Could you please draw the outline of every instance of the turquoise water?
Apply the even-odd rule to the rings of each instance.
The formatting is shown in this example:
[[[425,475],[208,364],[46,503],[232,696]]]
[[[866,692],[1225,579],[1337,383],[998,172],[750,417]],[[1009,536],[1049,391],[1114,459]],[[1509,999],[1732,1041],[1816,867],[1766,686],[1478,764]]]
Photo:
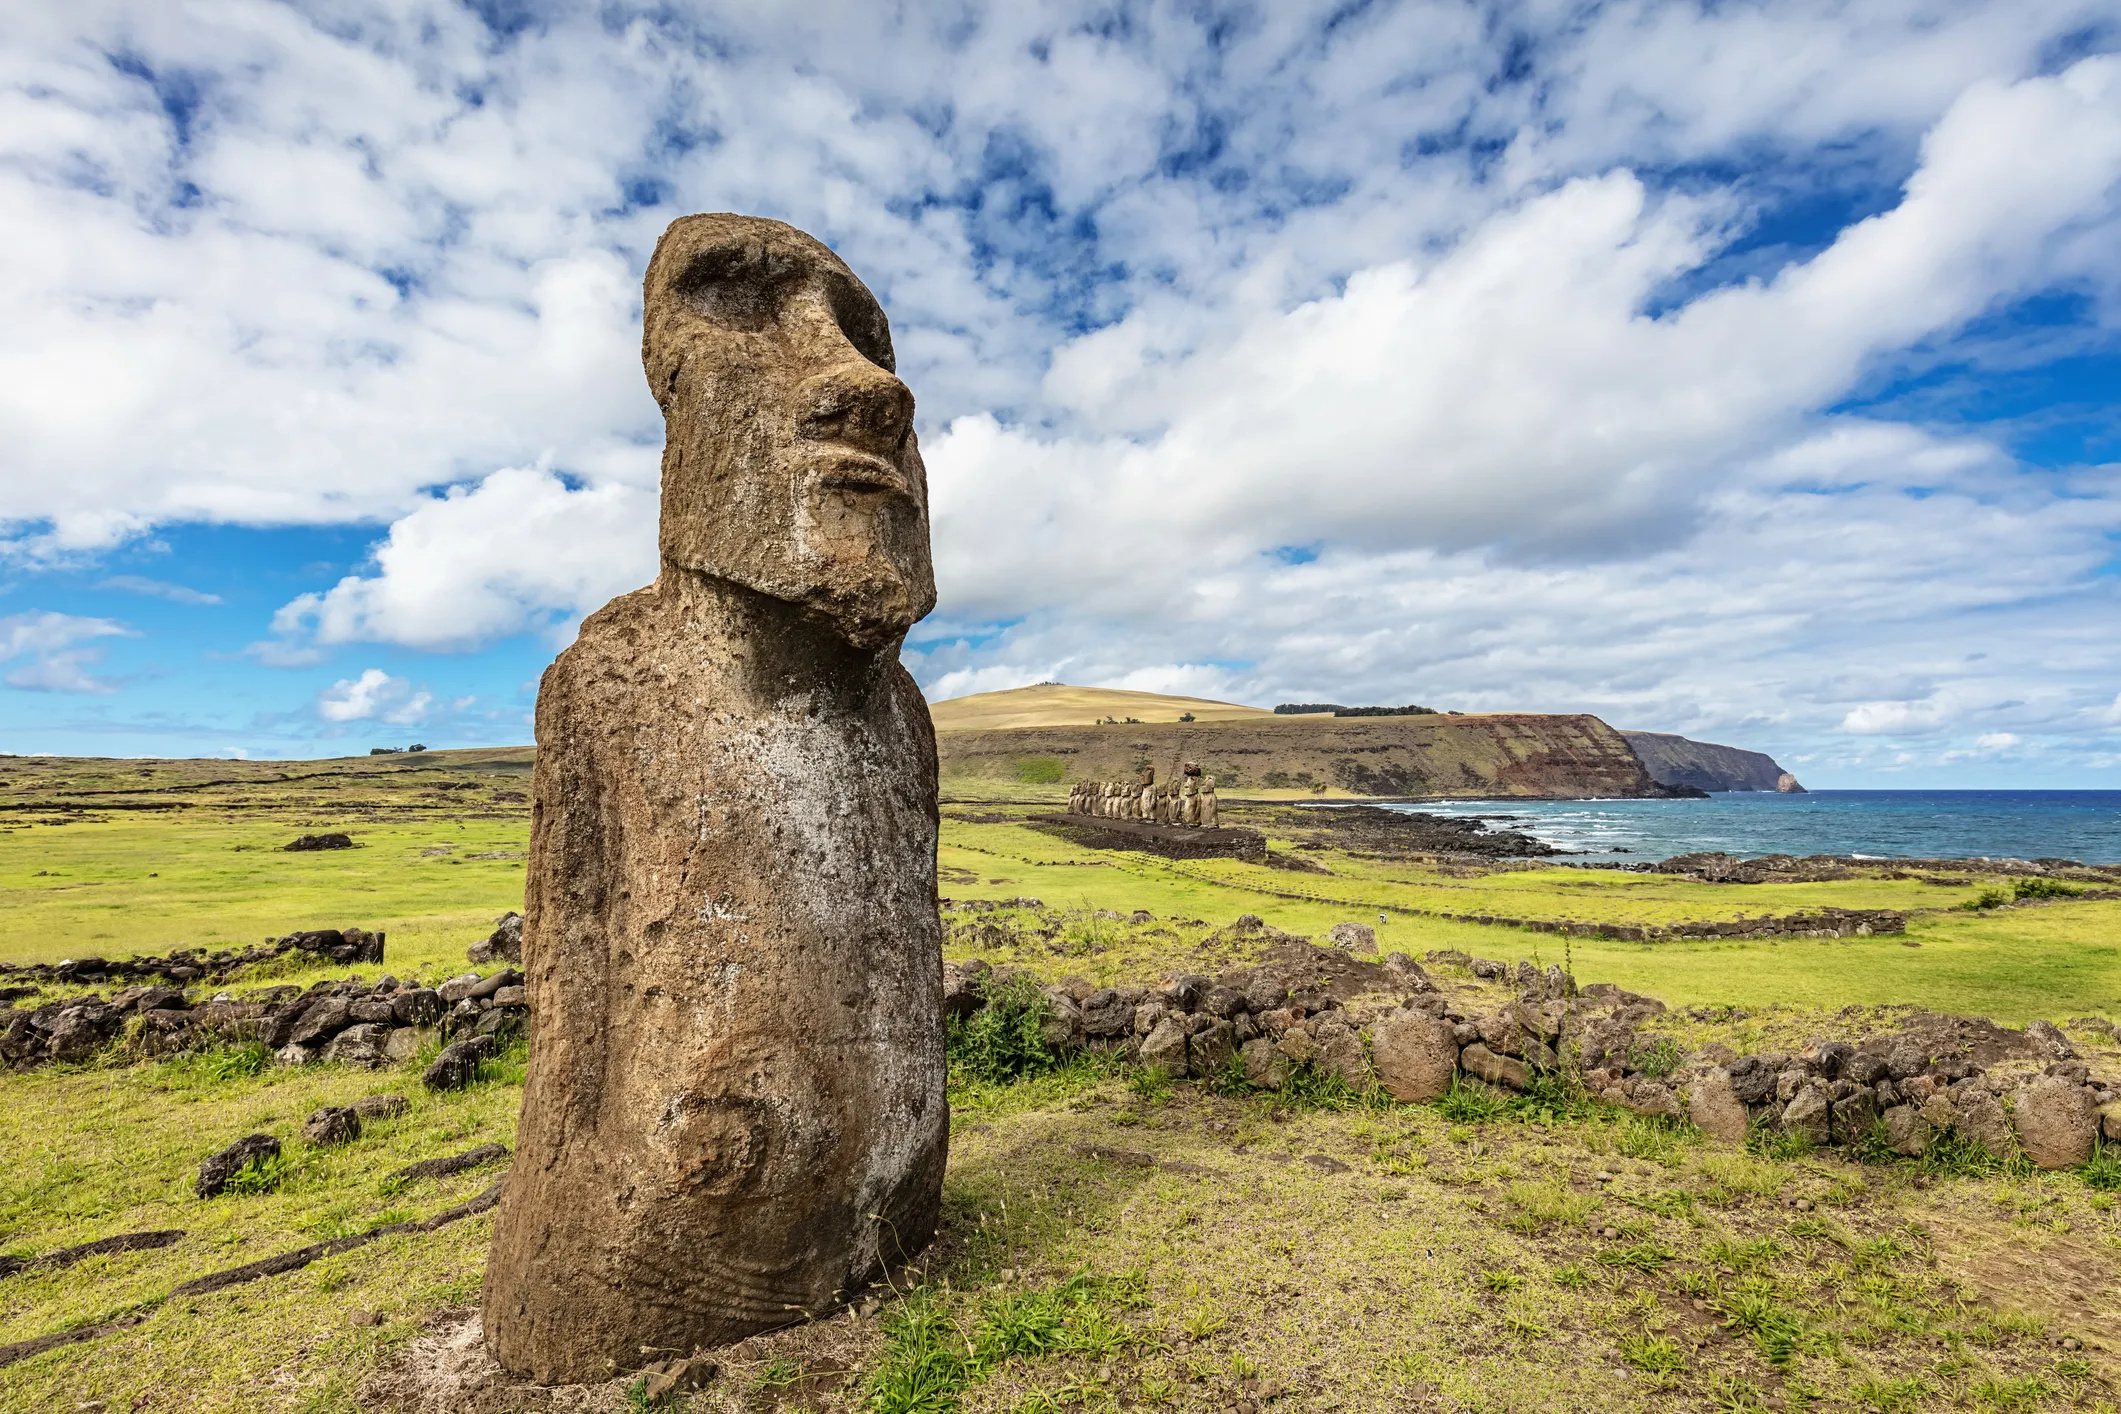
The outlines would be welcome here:
[[[1388,807],[1446,815],[1478,815],[1497,826],[1519,830],[1586,859],[1643,862],[1708,849],[1747,857],[1769,854],[1936,858],[2065,858],[2096,864],[2121,863],[2121,791],[1818,791],[1800,795],[1728,793],[1701,800],[1459,801]]]

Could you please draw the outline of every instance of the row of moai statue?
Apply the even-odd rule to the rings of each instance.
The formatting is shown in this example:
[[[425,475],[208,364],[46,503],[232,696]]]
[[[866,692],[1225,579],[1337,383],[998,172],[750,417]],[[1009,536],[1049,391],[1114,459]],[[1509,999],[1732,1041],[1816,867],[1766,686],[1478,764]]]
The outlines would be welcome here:
[[[1153,769],[1144,769],[1135,782],[1082,782],[1071,788],[1068,813],[1097,817],[1209,828],[1218,827],[1218,805],[1213,777],[1202,774],[1199,767],[1188,762],[1175,783],[1157,783]]]

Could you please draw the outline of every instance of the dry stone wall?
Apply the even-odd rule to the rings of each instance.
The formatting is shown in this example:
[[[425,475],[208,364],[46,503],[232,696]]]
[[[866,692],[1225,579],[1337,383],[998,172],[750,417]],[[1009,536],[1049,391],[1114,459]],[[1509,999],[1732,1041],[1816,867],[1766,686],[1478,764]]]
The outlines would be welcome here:
[[[1155,984],[1109,987],[1073,982],[1045,986],[1045,1041],[1059,1052],[1085,1048],[1114,1052],[1170,1077],[1241,1078],[1256,1089],[1279,1091],[1304,1067],[1336,1078],[1358,1092],[1380,1087],[1402,1102],[1435,1101],[1459,1083],[1518,1093],[1553,1085],[1646,1116],[1694,1124],[1714,1138],[1740,1143],[1757,1130],[1919,1157],[1948,1135],[2000,1158],[2057,1170],[2085,1162],[2097,1141],[2121,1142],[2121,1094],[2112,1080],[2094,1076],[2062,1029],[2042,1020],[2020,1032],[1971,1019],[1930,1016],[1897,1035],[1817,1040],[1797,1051],[1741,1055],[1715,1044],[1689,1052],[1654,1032],[1665,1004],[1605,983],[1581,987],[1564,970],[1435,951],[1422,963],[1398,952],[1370,962],[1349,955],[1359,937],[1327,949],[1275,931],[1247,915],[1232,931],[1270,944],[1261,964],[1216,975],[1180,974]],[[973,1018],[1011,972],[977,960],[944,968],[945,1010],[954,1017]],[[1429,968],[1512,984],[1514,998],[1480,1000],[1440,982]]]

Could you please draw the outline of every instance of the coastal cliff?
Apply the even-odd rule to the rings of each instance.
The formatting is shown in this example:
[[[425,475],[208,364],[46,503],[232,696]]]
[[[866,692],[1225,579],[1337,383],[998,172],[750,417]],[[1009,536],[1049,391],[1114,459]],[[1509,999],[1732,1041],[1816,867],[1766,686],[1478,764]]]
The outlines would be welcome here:
[[[1768,754],[1693,740],[1673,734],[1624,730],[1619,734],[1627,740],[1654,780],[1670,786],[1690,786],[1710,792],[1749,791],[1804,793],[1806,789]]]
[[[953,780],[981,779],[1045,786],[1071,780],[1128,778],[1147,765],[1163,776],[1184,761],[1198,762],[1226,792],[1295,791],[1378,797],[1425,796],[1484,798],[1654,797],[1694,792],[1659,785],[1620,732],[1589,714],[1486,714],[1401,717],[1265,717],[1211,722],[1065,726],[938,732],[938,749],[945,792]]]

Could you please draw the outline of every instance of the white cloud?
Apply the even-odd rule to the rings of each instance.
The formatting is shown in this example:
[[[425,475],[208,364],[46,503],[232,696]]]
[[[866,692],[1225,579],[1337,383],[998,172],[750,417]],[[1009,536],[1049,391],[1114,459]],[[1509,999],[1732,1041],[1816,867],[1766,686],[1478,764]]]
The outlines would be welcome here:
[[[12,241],[0,283],[0,550],[29,566],[73,565],[166,522],[386,525],[370,563],[285,605],[255,659],[295,667],[356,641],[458,651],[525,631],[563,638],[581,613],[653,576],[657,419],[637,371],[637,275],[658,230],[679,210],[740,209],[784,217],[831,240],[885,299],[928,445],[944,606],[907,655],[938,694],[1060,677],[1272,700],[1295,695],[1601,710],[1634,724],[1833,743],[1834,760],[1965,734],[2095,735],[2120,666],[2105,561],[2121,520],[2115,467],[2049,474],[2018,466],[1999,434],[1830,412],[1913,359],[1948,361],[1968,324],[2034,292],[2084,296],[2098,337],[2121,325],[2121,83],[2111,56],[2054,69],[2112,17],[2111,0],[1786,0],[1773,6],[1263,6],[1243,16],[1147,9],[1106,33],[1059,1],[951,11],[679,4],[555,14],[500,42],[467,6],[429,0],[334,8],[327,24],[292,8],[203,0],[182,8],[105,3],[31,9],[0,49],[0,200]],[[1854,194],[1877,216],[1770,242],[1755,227],[1781,203]]]
[[[87,640],[111,636],[137,636],[122,625],[106,619],[35,611],[0,617],[0,663],[27,656],[30,661],[5,673],[6,684],[27,690],[103,694],[115,692],[118,684],[89,670],[104,657],[100,648],[80,646]]]
[[[219,605],[222,601],[220,596],[181,585],[134,575],[119,575],[105,578],[98,583],[98,588],[116,590],[164,599],[175,603],[197,606]]]
[[[323,644],[384,640],[429,649],[460,647],[534,628],[573,627],[566,620],[655,578],[655,495],[620,483],[574,489],[542,467],[495,471],[473,488],[454,487],[398,520],[374,552],[377,574],[344,577],[330,590],[301,596],[279,610],[272,625],[284,644],[307,632]]]
[[[1976,746],[1984,750],[1993,751],[2007,750],[2020,744],[2020,739],[2016,734],[2008,732],[1995,732],[1981,734],[1976,740]]]
[[[432,694],[424,689],[417,689],[405,679],[392,676],[377,668],[368,668],[355,679],[340,680],[317,694],[317,713],[325,721],[335,723],[374,720],[389,724],[406,725],[417,723],[426,717],[433,702]]]

